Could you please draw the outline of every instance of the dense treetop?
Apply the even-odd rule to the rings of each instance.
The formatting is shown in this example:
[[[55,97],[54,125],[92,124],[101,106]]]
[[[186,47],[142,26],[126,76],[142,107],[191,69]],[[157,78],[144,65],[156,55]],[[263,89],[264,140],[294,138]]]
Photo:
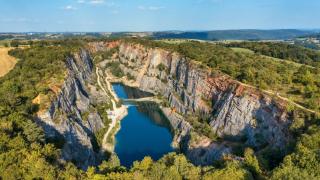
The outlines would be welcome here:
[[[49,88],[49,83],[54,83],[58,85],[63,82],[66,69],[64,59],[70,52],[67,47],[57,46],[46,47],[38,45],[27,49],[14,49],[9,54],[19,58],[15,68],[4,77],[0,79],[0,144],[0,174],[3,179],[20,179],[36,177],[41,177],[51,179],[58,176],[58,169],[57,162],[60,151],[52,144],[47,144],[43,130],[34,122],[33,117],[34,113],[38,111],[38,106],[31,102],[40,92],[47,95],[53,94]]]
[[[146,39],[126,39],[127,42],[139,43],[151,48],[163,48],[169,51],[174,51],[179,53],[188,59],[200,62],[202,66],[209,67],[213,73],[222,72],[240,81],[265,90],[271,90],[280,93],[281,96],[287,97],[300,104],[308,108],[319,111],[320,105],[320,69],[296,63],[289,63],[292,61],[283,61],[254,53],[238,52],[224,46],[210,43],[203,43],[195,41],[183,41],[179,43],[168,43],[161,41],[154,41]],[[297,49],[297,51],[303,53],[305,48]],[[311,61],[317,63],[317,59],[312,56],[310,56],[316,60]],[[279,50],[278,46],[274,47]],[[305,52],[310,52],[307,49]]]
[[[227,47],[235,47],[246,48],[251,50],[257,53],[264,55],[281,59],[286,59],[303,64],[305,64],[319,67],[320,63],[320,51],[310,49],[295,45],[285,43],[263,42],[234,42],[226,44]]]
[[[31,102],[40,93],[51,94],[50,83],[62,83],[65,77],[65,59],[84,45],[80,42],[71,41],[67,42],[53,41],[49,42],[35,42],[30,48],[13,50],[9,53],[20,60],[14,69],[0,80],[0,178],[5,179],[141,179],[261,179],[265,178],[278,179],[294,178],[299,179],[319,179],[320,158],[319,153],[320,145],[319,141],[320,135],[319,121],[312,117],[309,121],[300,123],[298,121],[291,126],[292,130],[298,138],[294,151],[286,156],[281,164],[277,168],[269,167],[264,158],[256,155],[252,149],[248,148],[238,155],[244,157],[243,161],[238,161],[228,158],[211,166],[199,167],[192,164],[181,154],[170,153],[156,162],[147,156],[140,162],[136,161],[130,169],[121,166],[116,155],[112,156],[97,167],[91,167],[86,172],[78,169],[71,162],[65,163],[58,161],[61,152],[59,144],[46,139],[43,131],[34,121],[34,116],[39,107]],[[305,66],[298,66],[285,62],[280,62],[254,54],[239,53],[222,46],[204,43],[190,42],[174,45],[146,40],[129,40],[142,43],[151,47],[160,47],[178,52],[190,59],[198,60],[204,66],[208,66],[214,71],[223,72],[239,80],[264,88],[280,88],[287,85],[290,90],[297,88],[299,95],[308,100],[314,100],[318,95],[319,84],[318,69]],[[310,127],[303,128],[305,124]]]
[[[227,177],[234,173],[234,177],[251,177],[251,173],[245,169],[243,165],[236,162],[231,162],[226,164],[226,169],[216,170],[212,167],[208,167],[207,172],[202,172],[201,168],[195,166],[188,162],[183,155],[170,154],[166,156],[160,161],[156,162],[147,157],[142,162],[136,162],[131,169],[127,169],[121,166],[117,157],[113,154],[108,161],[104,161],[98,168],[90,168],[85,172],[75,167],[73,163],[64,163],[59,161],[61,144],[46,138],[43,129],[36,124],[34,120],[35,114],[38,111],[39,107],[31,102],[40,93],[47,95],[53,94],[50,88],[51,83],[60,84],[64,81],[66,68],[65,62],[66,56],[71,56],[74,51],[82,45],[76,42],[72,42],[68,45],[56,42],[38,42],[29,48],[12,50],[10,54],[20,59],[15,68],[4,77],[0,79],[0,163],[0,177],[4,179],[80,179],[90,179],[94,178],[103,179],[139,179],[143,178],[154,179],[166,179],[174,177],[176,179],[196,179],[202,176],[212,176],[215,172],[221,177]]]

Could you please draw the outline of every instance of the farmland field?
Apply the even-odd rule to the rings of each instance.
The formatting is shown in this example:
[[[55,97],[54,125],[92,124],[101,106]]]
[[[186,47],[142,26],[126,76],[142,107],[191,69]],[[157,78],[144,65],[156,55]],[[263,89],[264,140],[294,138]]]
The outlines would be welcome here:
[[[8,55],[8,51],[12,48],[0,47],[0,77],[1,77],[8,73],[15,65],[17,61],[16,60],[14,57]]]

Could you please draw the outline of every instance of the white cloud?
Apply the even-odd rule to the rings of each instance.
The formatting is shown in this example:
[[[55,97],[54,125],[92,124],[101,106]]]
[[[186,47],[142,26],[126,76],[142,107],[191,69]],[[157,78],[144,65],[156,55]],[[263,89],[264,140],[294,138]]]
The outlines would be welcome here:
[[[68,5],[62,8],[65,10],[76,10],[77,8],[71,5]]]
[[[156,10],[163,9],[165,7],[157,6],[149,6],[148,9],[151,10]]]
[[[158,11],[156,10],[164,9],[164,7],[162,6],[146,6],[148,7],[144,6],[138,6],[138,9],[143,10]]]
[[[109,7],[113,7],[117,5],[112,1],[102,0],[78,0],[76,1],[78,4],[82,4],[97,5],[105,5]]]
[[[103,0],[90,0],[89,3],[92,4],[103,4],[106,2]]]
[[[195,2],[200,3],[221,3],[227,0],[198,0]]]

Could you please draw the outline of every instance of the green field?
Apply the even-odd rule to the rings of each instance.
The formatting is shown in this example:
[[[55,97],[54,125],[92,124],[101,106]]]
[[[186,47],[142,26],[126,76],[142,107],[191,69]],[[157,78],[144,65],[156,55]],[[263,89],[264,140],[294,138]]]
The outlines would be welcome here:
[[[243,53],[253,54],[255,53],[251,50],[244,48],[231,48],[232,50],[236,52]]]

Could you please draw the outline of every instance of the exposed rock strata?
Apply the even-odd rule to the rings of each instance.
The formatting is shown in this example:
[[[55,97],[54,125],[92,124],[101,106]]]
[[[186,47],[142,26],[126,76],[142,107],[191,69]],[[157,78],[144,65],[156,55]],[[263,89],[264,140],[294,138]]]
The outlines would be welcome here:
[[[81,52],[67,59],[67,65],[68,75],[63,86],[57,96],[56,100],[52,102],[48,110],[48,111],[38,114],[39,118],[39,122],[44,128],[47,138],[54,140],[55,142],[59,141],[62,142],[62,159],[68,161],[73,161],[80,168],[85,169],[89,166],[96,165],[100,163],[102,157],[97,146],[97,143],[94,134],[104,127],[103,121],[100,116],[92,105],[97,103],[97,101],[103,100],[103,95],[93,89],[94,92],[90,93],[90,88],[86,87],[86,82],[90,81],[93,69],[93,64],[88,52],[83,49]],[[87,114],[85,118],[83,114]]]
[[[240,83],[223,74],[213,74],[211,71],[204,68],[200,68],[198,64],[189,60],[178,54],[155,48],[156,49],[147,48],[138,44],[121,43],[117,42],[119,50],[118,55],[121,67],[125,74],[129,74],[135,78],[135,83],[140,89],[162,95],[167,99],[172,110],[186,116],[188,116],[196,113],[210,115],[210,120],[209,124],[219,137],[231,140],[241,140],[246,144],[258,148],[266,147],[277,148],[284,148],[289,141],[290,135],[288,132],[288,127],[291,122],[285,109],[285,102],[277,101],[253,88]],[[167,113],[172,125],[177,130],[175,139],[185,150],[190,159],[198,159],[198,164],[204,164],[209,163],[214,158],[220,158],[225,153],[230,152],[231,146],[226,143],[218,143],[212,142],[204,137],[197,140],[197,142],[191,142],[188,138],[192,128],[183,118],[172,117]],[[109,47],[108,43],[99,47]],[[160,66],[164,66],[166,68],[161,70]]]

